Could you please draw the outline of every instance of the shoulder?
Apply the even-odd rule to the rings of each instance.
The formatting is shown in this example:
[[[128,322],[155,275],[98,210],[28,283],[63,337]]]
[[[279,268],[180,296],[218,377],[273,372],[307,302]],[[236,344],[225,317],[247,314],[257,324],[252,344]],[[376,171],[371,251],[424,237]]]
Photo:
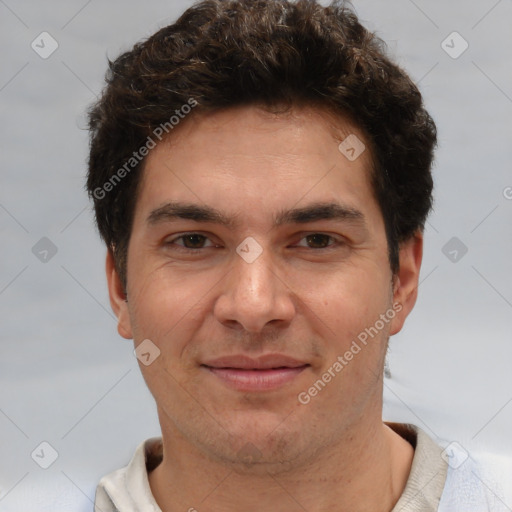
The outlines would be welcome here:
[[[385,422],[414,447],[415,453],[408,481],[402,495],[392,511],[426,510],[442,512],[511,512],[512,496],[512,459],[505,457],[500,457],[487,453],[470,452],[456,442],[446,443],[444,448],[420,428],[414,425]]]
[[[140,510],[151,512],[161,512],[152,495],[148,478],[148,470],[152,469],[158,465],[158,458],[161,453],[161,438],[151,438],[140,443],[128,465],[106,475],[100,480],[96,489],[95,502],[95,512],[134,512]]]
[[[464,512],[510,512],[511,497],[510,492],[512,480],[512,462],[500,459],[489,454],[471,454],[454,442],[448,448],[452,460],[449,464],[446,482],[439,508],[439,512],[451,512],[455,510],[464,510]],[[510,493],[507,498],[506,492]]]

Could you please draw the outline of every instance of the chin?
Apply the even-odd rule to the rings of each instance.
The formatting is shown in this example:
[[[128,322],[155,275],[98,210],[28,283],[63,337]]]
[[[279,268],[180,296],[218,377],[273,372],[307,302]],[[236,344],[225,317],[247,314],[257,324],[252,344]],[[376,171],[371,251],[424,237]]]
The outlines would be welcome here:
[[[264,418],[247,415],[247,421],[238,421],[230,426],[229,432],[231,436],[212,447],[218,457],[224,463],[228,463],[233,466],[234,471],[245,473],[259,471],[263,474],[270,472],[280,472],[289,470],[288,465],[294,465],[298,459],[304,456],[304,451],[310,443],[305,442],[306,435],[304,431],[293,432],[288,428],[284,428],[284,417],[278,417],[274,414],[263,413]]]

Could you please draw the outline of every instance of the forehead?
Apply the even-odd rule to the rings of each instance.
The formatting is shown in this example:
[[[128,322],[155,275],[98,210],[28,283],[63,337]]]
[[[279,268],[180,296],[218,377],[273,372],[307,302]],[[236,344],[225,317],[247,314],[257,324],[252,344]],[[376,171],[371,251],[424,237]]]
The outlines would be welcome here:
[[[309,155],[315,158],[324,157],[332,153],[337,154],[338,145],[347,138],[355,142],[359,141],[367,147],[368,142],[358,125],[347,117],[335,115],[324,107],[304,106],[296,105],[284,111],[273,111],[257,106],[242,106],[208,112],[194,112],[180,121],[148,157],[149,165],[165,151],[172,152],[178,159],[182,152],[186,152],[187,160],[201,157],[207,152],[209,156],[218,156],[220,152],[226,156],[271,159],[276,156],[285,156],[299,158]],[[370,168],[371,162],[371,154],[369,150],[361,152],[358,163]],[[259,145],[262,140],[265,144]]]
[[[291,206],[330,201],[340,202],[354,210],[357,203],[367,207],[373,198],[370,182],[371,156],[364,136],[354,124],[318,109],[309,107],[294,108],[284,113],[275,114],[252,106],[235,108],[204,114],[194,114],[182,121],[171,134],[154,148],[147,157],[139,190],[136,215],[142,211],[148,216],[148,209],[154,209],[170,201],[183,201],[213,205],[225,211],[236,211],[243,216],[251,214],[256,208],[260,212],[268,212],[271,219],[275,219],[277,204]],[[348,141],[360,155],[353,159],[345,151],[344,141]]]

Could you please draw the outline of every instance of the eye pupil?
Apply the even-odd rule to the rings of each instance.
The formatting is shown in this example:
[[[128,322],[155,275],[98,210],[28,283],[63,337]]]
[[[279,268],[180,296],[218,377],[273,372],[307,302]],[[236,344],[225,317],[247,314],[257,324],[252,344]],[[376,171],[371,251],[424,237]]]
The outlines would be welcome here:
[[[311,242],[315,245],[319,244],[323,247],[324,247],[328,246],[328,242],[330,237],[328,235],[320,234],[313,234],[307,236],[308,244]]]
[[[204,236],[199,234],[190,234],[192,235],[187,235],[183,237],[184,245],[189,248],[197,248],[197,245],[201,246],[202,243],[204,243]],[[192,242],[193,247],[189,247],[186,242]],[[198,241],[199,238],[199,243]]]

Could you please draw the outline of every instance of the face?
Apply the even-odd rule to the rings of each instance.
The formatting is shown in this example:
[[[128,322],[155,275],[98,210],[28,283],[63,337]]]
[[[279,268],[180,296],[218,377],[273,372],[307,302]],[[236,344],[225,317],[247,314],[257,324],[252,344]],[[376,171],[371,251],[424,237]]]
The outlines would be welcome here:
[[[300,464],[370,423],[381,420],[382,370],[388,335],[398,332],[414,303],[421,255],[420,235],[401,247],[401,270],[394,281],[390,270],[384,223],[369,182],[370,156],[367,150],[354,160],[350,148],[344,153],[337,147],[349,134],[364,142],[364,137],[353,125],[316,110],[295,108],[290,114],[272,115],[251,106],[188,118],[167,141],[160,143],[147,157],[136,208],[127,261],[127,303],[124,299],[110,254],[106,263],[112,305],[118,317],[120,334],[143,347],[147,364],[139,363],[145,379],[155,399],[164,436],[174,436],[214,461],[242,462],[247,455],[272,464]]]

